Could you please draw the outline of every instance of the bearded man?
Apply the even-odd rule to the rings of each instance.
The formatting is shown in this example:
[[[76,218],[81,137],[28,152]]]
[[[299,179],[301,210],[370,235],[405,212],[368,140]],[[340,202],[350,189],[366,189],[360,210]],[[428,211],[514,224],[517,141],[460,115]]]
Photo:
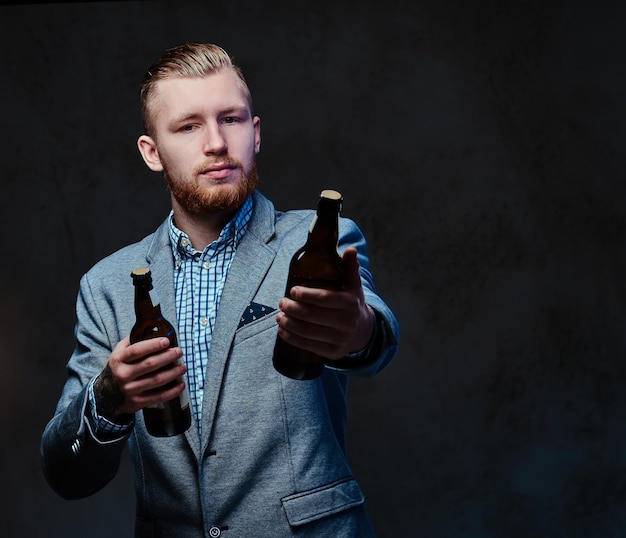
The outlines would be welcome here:
[[[261,143],[261,120],[253,114],[251,94],[242,73],[225,51],[214,44],[185,44],[167,51],[147,72],[140,90],[145,132],[138,140],[138,148],[148,168],[163,174],[170,191],[172,211],[156,232],[100,261],[82,277],[77,303],[76,348],[67,365],[68,377],[55,412],[42,436],[41,461],[48,483],[62,498],[75,499],[95,494],[116,475],[124,447],[130,451],[137,497],[135,537],[150,537],[360,537],[373,536],[362,493],[347,463],[345,441],[347,384],[351,375],[372,376],[389,363],[397,350],[398,323],[390,309],[376,293],[361,232],[351,220],[340,218],[339,248],[345,264],[344,284],[340,292],[297,286],[284,298],[289,259],[304,242],[313,214],[311,210],[280,212],[256,188],[258,177],[256,159]],[[179,346],[171,347],[166,337],[130,344],[128,335],[134,323],[131,272],[137,266],[150,268],[164,314],[177,328]],[[178,397],[187,387],[192,413],[192,425],[184,434],[165,438],[152,437],[147,431],[140,410]],[[314,380],[300,381],[281,376],[272,366],[272,353],[277,334],[289,343],[328,358],[324,373]]]

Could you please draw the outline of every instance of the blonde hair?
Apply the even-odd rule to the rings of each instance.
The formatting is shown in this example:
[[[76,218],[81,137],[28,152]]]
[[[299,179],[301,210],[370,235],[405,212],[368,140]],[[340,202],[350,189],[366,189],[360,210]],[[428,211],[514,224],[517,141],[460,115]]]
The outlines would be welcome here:
[[[145,75],[140,87],[141,111],[145,132],[151,136],[155,133],[150,112],[150,103],[154,95],[157,84],[160,80],[171,78],[201,78],[218,72],[224,69],[231,69],[237,76],[251,108],[252,102],[250,91],[246,81],[240,68],[234,64],[232,59],[225,50],[215,44],[187,43],[168,50],[162,57],[155,61]]]

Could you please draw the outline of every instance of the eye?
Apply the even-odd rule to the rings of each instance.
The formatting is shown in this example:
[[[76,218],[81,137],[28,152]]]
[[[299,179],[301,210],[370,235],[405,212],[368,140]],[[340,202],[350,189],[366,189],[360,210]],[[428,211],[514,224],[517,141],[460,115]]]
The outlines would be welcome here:
[[[180,131],[185,132],[190,132],[194,130],[195,126],[192,124],[186,124],[188,125],[183,125],[180,129]]]
[[[222,119],[223,123],[230,124],[236,123],[240,121],[240,118],[239,118],[235,116],[227,116]]]

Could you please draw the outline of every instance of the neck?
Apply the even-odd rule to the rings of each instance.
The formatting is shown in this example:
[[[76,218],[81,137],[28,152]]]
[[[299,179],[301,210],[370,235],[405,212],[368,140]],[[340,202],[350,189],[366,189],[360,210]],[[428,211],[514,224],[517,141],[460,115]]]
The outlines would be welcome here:
[[[175,226],[189,236],[193,248],[199,251],[203,251],[206,247],[218,238],[221,232],[224,227],[234,215],[236,211],[229,211],[206,214],[191,214],[181,209],[175,202],[173,205]]]

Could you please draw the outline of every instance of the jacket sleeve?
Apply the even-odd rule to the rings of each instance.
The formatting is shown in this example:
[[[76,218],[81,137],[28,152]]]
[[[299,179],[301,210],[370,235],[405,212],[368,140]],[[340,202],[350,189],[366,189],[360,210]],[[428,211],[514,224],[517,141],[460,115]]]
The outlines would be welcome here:
[[[361,280],[366,303],[374,310],[376,317],[376,327],[373,340],[368,347],[366,355],[354,359],[349,358],[326,362],[327,367],[357,376],[373,376],[388,365],[397,352],[400,332],[398,320],[387,304],[378,294],[374,283],[374,279],[369,267],[369,259],[367,254],[365,237],[356,224],[352,220],[341,218],[340,223],[339,250],[341,254],[350,245],[357,249],[360,268]]]
[[[88,419],[89,407],[87,388],[90,380],[100,372],[112,349],[111,340],[105,328],[111,324],[105,322],[107,308],[97,309],[87,275],[82,278],[77,302],[76,347],[67,365],[68,378],[65,384],[54,415],[43,432],[40,448],[41,463],[44,474],[51,488],[64,498],[75,499],[89,496],[104,487],[115,475],[119,467],[120,458],[128,434],[120,438],[106,441],[97,440]]]

